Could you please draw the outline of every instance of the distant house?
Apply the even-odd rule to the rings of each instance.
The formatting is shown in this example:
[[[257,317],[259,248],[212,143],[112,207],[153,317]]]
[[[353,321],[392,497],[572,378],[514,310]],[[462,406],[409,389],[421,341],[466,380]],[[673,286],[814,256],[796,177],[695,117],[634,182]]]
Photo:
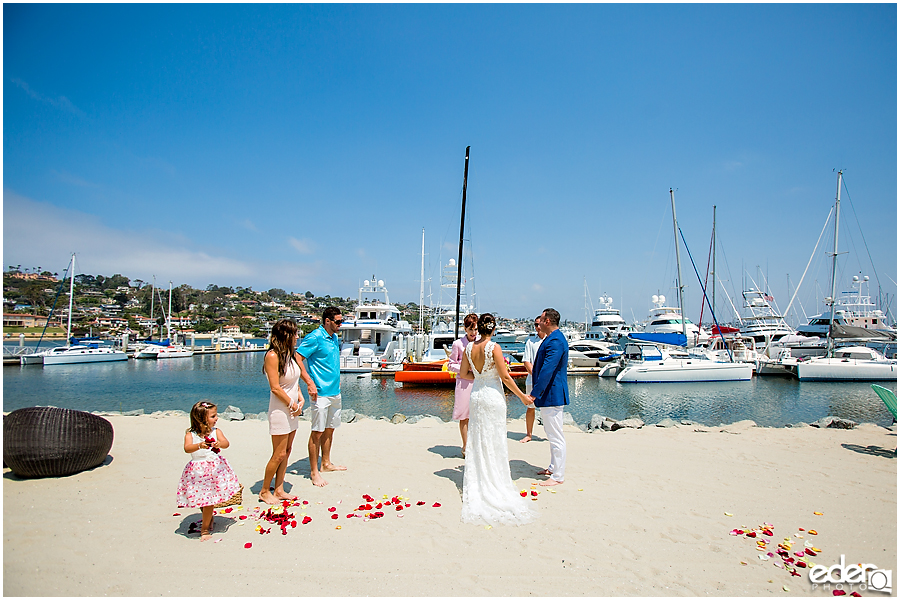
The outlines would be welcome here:
[[[230,325],[224,327],[223,331],[225,335],[239,335],[241,332],[239,326],[235,325]]]
[[[3,327],[43,327],[47,325],[48,317],[44,316],[29,314],[3,313]]]

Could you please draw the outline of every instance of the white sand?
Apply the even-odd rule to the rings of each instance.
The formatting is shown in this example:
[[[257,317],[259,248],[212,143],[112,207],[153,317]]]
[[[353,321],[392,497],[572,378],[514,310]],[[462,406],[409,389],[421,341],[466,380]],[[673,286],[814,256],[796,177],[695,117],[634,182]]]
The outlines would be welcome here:
[[[532,526],[487,528],[460,523],[462,473],[457,424],[431,420],[399,425],[367,419],[337,429],[333,458],[350,470],[325,475],[331,484],[322,489],[311,486],[306,451],[309,422],[301,422],[288,476],[294,494],[311,502],[306,512],[314,520],[282,535],[276,526],[269,535],[256,534],[252,518],[241,522],[236,516],[251,513],[271,446],[265,421],[219,422],[233,444],[225,454],[245,486],[245,509],[218,517],[213,543],[186,534],[190,521],[199,520],[199,510],[176,509],[175,489],[187,457],[181,448],[187,417],[109,417],[116,432],[110,463],[90,471],[58,479],[22,480],[4,470],[4,595],[248,596],[409,596],[810,595],[808,576],[796,577],[757,558],[754,540],[728,535],[733,528],[773,523],[777,541],[802,529],[816,529],[817,563],[866,562],[897,572],[897,433],[870,424],[849,430],[677,427],[588,434],[567,426],[567,482],[552,493],[544,487],[534,504],[542,515]],[[517,487],[525,489],[544,478],[533,475],[549,461],[548,442],[516,443],[524,431],[523,420],[509,422],[511,467]],[[371,521],[345,517],[368,493],[380,500],[384,494],[410,497],[412,508]],[[339,520],[329,519],[328,506],[338,506]]]

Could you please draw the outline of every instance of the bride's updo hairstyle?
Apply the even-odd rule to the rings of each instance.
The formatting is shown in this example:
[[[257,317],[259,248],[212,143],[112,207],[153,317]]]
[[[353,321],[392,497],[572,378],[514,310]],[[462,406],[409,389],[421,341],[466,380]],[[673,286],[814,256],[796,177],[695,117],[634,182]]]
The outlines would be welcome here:
[[[485,336],[492,335],[496,325],[493,315],[489,313],[484,313],[478,318],[477,325],[477,330],[480,335]]]

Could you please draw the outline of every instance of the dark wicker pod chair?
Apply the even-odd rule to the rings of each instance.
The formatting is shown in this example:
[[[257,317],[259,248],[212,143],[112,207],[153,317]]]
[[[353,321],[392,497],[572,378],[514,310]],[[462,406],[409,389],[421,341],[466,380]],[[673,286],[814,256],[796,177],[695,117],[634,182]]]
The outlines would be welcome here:
[[[95,467],[104,462],[112,445],[114,435],[111,423],[104,418],[85,412],[55,407],[30,407],[16,410],[5,416],[3,424],[3,461],[17,476],[28,478],[65,476]]]

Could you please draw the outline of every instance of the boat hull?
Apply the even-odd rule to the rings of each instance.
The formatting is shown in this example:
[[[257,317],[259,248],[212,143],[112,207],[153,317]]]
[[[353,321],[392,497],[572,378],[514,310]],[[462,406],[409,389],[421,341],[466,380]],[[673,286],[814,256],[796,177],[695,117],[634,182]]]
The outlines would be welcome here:
[[[43,359],[43,365],[49,365],[72,364],[123,361],[127,360],[127,356],[124,352],[118,351],[100,351],[93,349],[88,349],[71,352],[45,355]]]
[[[800,362],[796,368],[797,378],[802,381],[866,381],[897,380],[897,361],[880,362],[853,359],[831,358],[819,358],[808,361]]]
[[[699,360],[668,359],[661,361],[649,361],[645,363],[626,366],[616,377],[616,382],[625,383],[711,382],[718,381],[750,381],[753,369],[750,364],[742,363],[721,363]]]

